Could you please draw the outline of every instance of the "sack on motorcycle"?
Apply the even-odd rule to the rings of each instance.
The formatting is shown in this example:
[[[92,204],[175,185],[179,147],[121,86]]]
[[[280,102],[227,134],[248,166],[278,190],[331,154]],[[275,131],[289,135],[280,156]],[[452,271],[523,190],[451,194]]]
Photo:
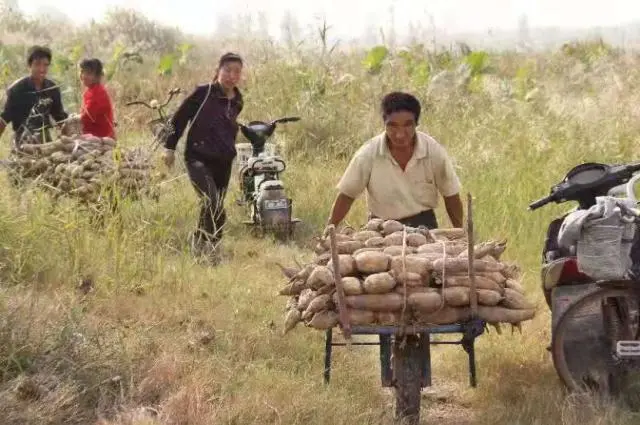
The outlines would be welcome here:
[[[630,253],[635,234],[636,226],[623,200],[610,197],[597,198],[597,204],[588,210],[577,211],[567,216],[560,231],[559,242],[566,247],[570,244],[575,244],[579,271],[589,276],[595,280],[607,280],[624,279],[632,264]]]
[[[596,225],[585,229],[582,236],[577,245],[577,253],[578,267],[581,272],[596,280],[603,280],[624,279],[627,270],[631,267],[630,249],[635,226],[618,226]]]

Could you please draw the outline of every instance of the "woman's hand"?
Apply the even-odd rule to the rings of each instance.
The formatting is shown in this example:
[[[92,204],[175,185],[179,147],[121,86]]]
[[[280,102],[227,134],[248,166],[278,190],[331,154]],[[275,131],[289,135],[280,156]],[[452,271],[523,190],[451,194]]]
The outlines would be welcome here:
[[[174,164],[175,160],[175,151],[170,149],[165,149],[163,156],[163,159],[165,164],[168,168],[172,168]]]

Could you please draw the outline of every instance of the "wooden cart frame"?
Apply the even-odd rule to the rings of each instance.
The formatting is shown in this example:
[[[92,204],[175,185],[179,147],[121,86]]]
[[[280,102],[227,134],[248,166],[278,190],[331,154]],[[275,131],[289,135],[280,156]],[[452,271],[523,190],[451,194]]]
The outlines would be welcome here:
[[[417,425],[420,417],[420,389],[431,385],[431,345],[444,344],[459,344],[468,353],[470,382],[472,387],[476,387],[475,339],[484,332],[485,322],[477,317],[477,297],[474,268],[474,237],[472,203],[472,196],[467,194],[467,228],[470,289],[470,299],[471,319],[467,322],[441,326],[351,326],[348,318],[344,290],[338,268],[333,268],[339,318],[339,324],[346,342],[333,342],[333,329],[326,330],[324,381],[330,383],[332,350],[334,346],[369,345],[380,345],[381,376],[382,386],[395,388],[395,418],[409,425]],[[328,226],[333,264],[339,264],[339,259],[335,231],[335,226]],[[431,336],[435,334],[457,334],[463,335],[459,341],[432,341]],[[355,342],[351,340],[351,335],[379,335],[379,342]]]

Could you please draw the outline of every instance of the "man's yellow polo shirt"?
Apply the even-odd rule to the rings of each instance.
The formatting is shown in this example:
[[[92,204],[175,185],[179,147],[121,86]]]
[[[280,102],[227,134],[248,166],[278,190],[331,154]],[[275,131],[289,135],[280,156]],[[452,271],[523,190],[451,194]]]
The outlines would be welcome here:
[[[448,197],[459,193],[461,185],[452,162],[443,146],[425,132],[416,132],[416,145],[412,156],[404,172],[390,153],[384,132],[368,141],[356,152],[337,186],[338,191],[355,200],[366,188],[368,209],[375,216],[386,219],[400,219],[412,216],[424,211],[434,209],[438,206],[438,194]]]

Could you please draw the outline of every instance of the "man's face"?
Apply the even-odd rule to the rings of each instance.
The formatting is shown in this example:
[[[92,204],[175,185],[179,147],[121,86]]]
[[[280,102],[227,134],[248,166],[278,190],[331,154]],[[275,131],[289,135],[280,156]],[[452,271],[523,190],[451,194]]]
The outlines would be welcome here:
[[[225,88],[230,89],[237,86],[240,80],[242,72],[242,64],[234,61],[224,63],[219,70],[219,78],[220,82]]]
[[[31,75],[33,79],[41,81],[47,76],[48,70],[50,64],[48,58],[37,58],[32,61],[30,67]]]
[[[413,113],[406,111],[400,111],[390,114],[385,121],[385,126],[386,134],[391,145],[391,147],[400,148],[405,148],[410,146],[414,139],[416,128],[416,121]]]

